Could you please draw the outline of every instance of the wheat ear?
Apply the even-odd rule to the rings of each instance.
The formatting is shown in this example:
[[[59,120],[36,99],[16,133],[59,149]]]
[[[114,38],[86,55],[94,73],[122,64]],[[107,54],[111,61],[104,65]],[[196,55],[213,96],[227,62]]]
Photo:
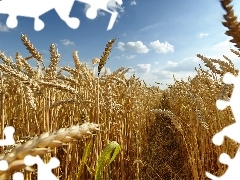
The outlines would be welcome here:
[[[86,122],[80,126],[78,125],[74,125],[68,128],[62,128],[57,131],[52,133],[46,132],[42,134],[38,137],[34,137],[23,144],[18,144],[14,147],[10,153],[5,155],[1,155],[0,159],[2,160],[6,160],[8,163],[8,169],[5,171],[0,171],[0,180],[6,177],[6,174],[10,174],[8,173],[13,170],[18,170],[25,167],[24,160],[25,156],[30,155],[34,156],[39,155],[43,155],[49,152],[51,152],[51,149],[61,146],[63,143],[67,143],[72,142],[72,141],[81,139],[89,135],[92,135],[94,132],[99,131],[99,124],[97,124]]]
[[[237,16],[234,15],[233,6],[229,4],[233,1],[231,0],[221,0],[221,4],[223,9],[225,10],[227,14],[223,16],[226,21],[221,23],[229,29],[225,34],[232,37],[233,39],[230,40],[230,42],[237,44],[234,46],[240,49],[240,28],[239,24],[240,24],[237,20]]]

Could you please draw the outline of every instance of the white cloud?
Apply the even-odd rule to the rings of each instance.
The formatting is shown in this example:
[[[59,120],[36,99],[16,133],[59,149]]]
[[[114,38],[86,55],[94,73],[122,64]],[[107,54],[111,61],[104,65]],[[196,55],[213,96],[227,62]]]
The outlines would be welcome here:
[[[146,53],[150,50],[140,41],[135,41],[137,42],[129,42],[126,44],[122,43],[124,42],[119,42],[118,45],[118,47],[116,47],[122,51],[125,51],[127,49],[134,51],[138,53]]]
[[[153,85],[157,86],[155,82],[159,82],[163,84],[158,86],[162,89],[166,89],[168,87],[164,84],[172,84],[174,83],[173,74],[177,80],[181,80],[182,78],[185,82],[187,81],[189,76],[193,77],[197,74],[195,70],[194,71],[194,67],[198,68],[198,64],[202,65],[203,69],[206,69],[202,64],[200,59],[195,56],[191,57],[188,57],[183,59],[179,61],[169,61],[164,64],[160,67],[158,68],[154,68],[154,65],[146,64],[137,64],[132,70],[127,73],[127,77],[129,77],[133,74],[136,74],[136,77],[140,77],[140,80],[144,80],[148,85]],[[154,62],[154,64],[158,64],[158,62]]]
[[[166,43],[162,43],[158,40],[155,41],[150,43],[150,47],[155,50],[155,52],[159,53],[163,53],[172,52],[174,51],[174,46],[173,46],[166,41],[164,42]]]
[[[135,0],[131,1],[130,5],[136,5],[137,4]]]
[[[119,42],[118,45],[118,47],[116,47],[122,51],[125,51],[125,47],[124,49],[125,44],[123,42]]]
[[[163,69],[167,71],[180,72],[186,72],[195,71],[194,68],[194,67],[198,67],[199,66],[197,65],[202,63],[200,59],[198,57],[194,56],[192,57],[185,58],[179,62],[167,61],[165,66],[163,66]]]
[[[131,55],[129,56],[125,56],[126,59],[133,59],[137,56],[135,55]]]
[[[213,46],[212,47],[213,50],[228,50],[233,47],[233,45],[230,41],[229,43],[229,40],[227,40],[222,42],[221,42],[217,44],[216,44]]]
[[[119,12],[124,13],[125,12],[124,7],[120,7],[122,6],[118,4],[114,1],[109,1],[107,5],[108,7],[109,8],[115,11],[117,11],[118,8],[119,10]]]
[[[200,64],[205,71],[207,69],[205,68],[204,68],[203,64],[200,59],[195,56],[191,57],[190,57],[182,59],[180,62],[167,61],[163,67],[154,69],[148,75],[148,77],[146,77],[147,82],[154,84],[154,81],[163,83],[164,85],[160,87],[164,89],[168,87],[164,84],[172,84],[174,83],[173,74],[177,80],[181,80],[182,78],[185,82],[187,81],[189,76],[192,77],[193,77],[197,74],[194,68],[195,66],[198,70],[199,66],[197,65]]]
[[[149,73],[150,71],[151,64],[138,64],[136,67],[136,72],[139,73]]]
[[[174,62],[170,61],[168,61],[166,62],[167,66],[176,67],[177,67],[179,63]]]
[[[208,33],[200,33],[199,36],[199,38],[202,38],[208,36]]]
[[[124,54],[120,55],[122,56],[116,56],[112,58],[119,59],[133,59],[137,56],[135,55],[130,55],[128,56]]]
[[[162,89],[166,89],[167,87],[165,84],[172,84],[174,83],[173,74],[177,80],[179,80],[183,79],[183,81],[187,82],[189,75],[192,79],[197,73],[195,70],[195,66],[198,70],[199,68],[199,64],[200,64],[203,70],[209,70],[197,56],[191,56],[193,57],[189,57],[179,60],[170,60],[165,63],[166,64],[160,63],[164,65],[160,67],[158,67],[154,66],[155,62],[152,66],[145,64],[138,64],[135,68],[135,70],[131,71],[131,74],[136,73],[136,76],[143,80],[149,85],[156,85],[155,82],[159,82],[164,84],[162,85],[158,86]],[[230,58],[233,62],[235,66],[235,68],[239,68],[240,64],[237,57],[234,58],[235,54],[234,54],[229,51],[221,51],[220,53],[215,55],[211,52],[206,54],[211,54],[211,56],[204,56],[207,57],[215,58],[223,60],[225,59],[222,57],[222,53],[223,54]],[[235,64],[234,59],[236,59],[236,63]]]
[[[235,55],[235,54],[230,51],[230,49],[238,50],[234,45],[234,44],[228,41],[232,38],[227,37],[226,40],[221,42],[214,45],[202,52],[197,52],[200,54],[208,58],[224,60],[225,62],[223,55],[227,56],[233,63],[235,67],[236,68],[240,68],[240,66],[239,57]]]
[[[160,63],[158,62],[154,62],[155,65],[158,65]]]
[[[63,43],[62,44],[66,46],[70,45],[74,45],[76,44],[68,39],[59,40]]]
[[[0,31],[3,32],[9,32],[9,28],[5,25],[0,22]]]
[[[105,16],[105,12],[101,11],[99,11],[98,14],[102,16]]]
[[[115,56],[111,58],[115,59],[121,59],[121,57],[119,56]]]
[[[151,75],[149,76],[153,76],[150,78],[153,79],[155,78],[157,82],[161,82],[165,84],[172,84],[174,83],[173,74],[177,80],[181,80],[182,78],[185,82],[187,81],[189,76],[192,77],[193,77],[197,74],[195,70],[186,72],[176,72],[163,70],[162,68],[158,68],[153,70]]]
[[[154,69],[152,72],[152,75],[160,79],[166,79],[164,80],[168,79],[168,80],[173,78],[172,74],[174,74],[172,72],[164,70],[161,68],[156,68],[158,69]]]

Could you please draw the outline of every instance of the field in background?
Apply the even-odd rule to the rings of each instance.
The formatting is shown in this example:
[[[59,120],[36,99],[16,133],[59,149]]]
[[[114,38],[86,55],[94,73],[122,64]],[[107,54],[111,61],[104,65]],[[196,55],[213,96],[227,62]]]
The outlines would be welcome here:
[[[201,67],[196,68],[197,75],[186,82],[177,80],[164,91],[154,86],[149,87],[142,81],[134,76],[128,79],[124,76],[129,69],[122,67],[111,74],[104,73],[100,76],[99,74],[105,64],[116,39],[109,41],[101,58],[93,60],[93,65],[98,67],[98,76],[94,74],[94,70],[81,63],[76,51],[72,53],[75,68],[65,67],[58,68],[60,57],[54,45],[50,45],[50,64],[46,67],[41,56],[25,35],[21,35],[21,40],[31,55],[23,57],[17,52],[15,56],[15,62],[0,52],[0,57],[2,61],[0,65],[0,95],[1,135],[5,126],[12,126],[16,128],[15,140],[22,144],[15,147],[6,147],[2,149],[0,158],[7,160],[10,165],[8,171],[0,171],[0,179],[10,178],[13,172],[22,171],[27,180],[36,179],[36,165],[33,173],[29,167],[24,168],[22,160],[28,154],[40,155],[45,162],[49,161],[50,157],[57,157],[61,162],[60,167],[53,170],[54,174],[60,178],[65,180],[79,179],[83,180],[94,179],[97,172],[97,163],[103,150],[110,142],[115,141],[120,145],[121,149],[110,166],[103,166],[102,179],[131,179],[155,180],[166,179],[206,179],[205,172],[207,171],[218,176],[222,175],[228,167],[218,162],[218,158],[222,152],[226,152],[233,158],[238,147],[237,143],[227,138],[222,146],[218,147],[213,144],[211,140],[214,134],[234,122],[233,116],[230,107],[222,111],[216,109],[216,99],[228,99],[234,86],[222,84],[222,77],[227,71],[237,76],[238,72],[229,58],[223,56],[224,60],[209,59],[201,55],[197,55],[210,70],[205,72]],[[240,30],[230,4],[231,0],[220,1],[227,14],[223,23],[229,30],[225,33],[232,37],[236,47],[240,48],[239,34]],[[36,70],[31,67],[28,62],[35,58],[37,66]],[[240,53],[232,49],[233,53],[240,57]],[[65,70],[70,76],[63,75]],[[220,69],[216,69],[217,63]],[[83,126],[74,126],[78,124]]]

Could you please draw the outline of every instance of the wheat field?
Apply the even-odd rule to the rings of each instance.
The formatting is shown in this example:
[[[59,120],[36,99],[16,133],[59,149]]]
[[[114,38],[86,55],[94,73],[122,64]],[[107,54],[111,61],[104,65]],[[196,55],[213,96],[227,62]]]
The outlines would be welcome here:
[[[125,76],[130,68],[122,67],[110,74],[104,68],[115,42],[116,38],[109,41],[100,58],[93,58],[91,67],[81,62],[77,51],[73,51],[72,56],[75,67],[58,67],[61,57],[53,43],[49,49],[50,55],[49,66],[45,64],[42,56],[26,35],[21,34],[21,40],[30,55],[24,58],[18,51],[13,59],[0,52],[0,101],[1,137],[4,138],[3,131],[6,126],[11,126],[15,127],[14,137],[16,145],[1,147],[0,159],[8,161],[9,167],[6,171],[0,171],[0,179],[11,179],[14,172],[22,172],[26,180],[37,180],[37,166],[25,166],[23,160],[27,155],[40,156],[46,164],[53,157],[57,157],[60,161],[60,166],[52,171],[61,180],[89,180],[93,179],[116,180],[132,180],[199,179],[206,179],[204,172],[208,171],[220,177],[228,167],[218,162],[218,157],[223,151],[233,157],[239,145],[230,139],[226,139],[225,144],[219,147],[214,146],[211,140],[214,134],[234,122],[233,116],[230,108],[220,111],[215,107],[216,99],[226,99],[230,97],[233,86],[224,84],[221,80],[226,71],[237,75],[238,71],[228,57],[223,56],[223,60],[207,58],[199,53],[197,57],[201,59],[209,70],[203,70],[201,66],[195,68],[197,75],[185,82],[174,79],[174,84],[168,86],[167,90],[162,90],[157,86],[149,86],[142,80],[133,75],[129,79]],[[236,47],[240,49],[240,27],[231,5],[231,0],[221,0],[221,5],[227,14],[223,16],[225,20],[223,24],[228,30],[225,34],[232,37]],[[230,49],[236,56],[240,57],[239,50]],[[109,144],[112,145],[107,154],[102,153]],[[35,61],[36,68],[31,67],[29,61]],[[100,158],[106,158],[104,162],[100,167]],[[115,159],[110,163],[108,157]],[[97,66],[97,74],[94,72]],[[113,151],[118,148],[119,152]]]

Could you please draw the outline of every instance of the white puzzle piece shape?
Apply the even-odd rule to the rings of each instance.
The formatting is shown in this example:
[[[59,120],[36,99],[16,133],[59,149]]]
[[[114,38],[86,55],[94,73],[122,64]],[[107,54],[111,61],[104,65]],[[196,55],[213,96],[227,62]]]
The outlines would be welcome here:
[[[71,11],[75,0],[60,0],[62,1],[56,0],[0,0],[0,14],[7,14],[9,15],[7,19],[6,23],[9,28],[16,28],[18,24],[17,16],[20,16],[34,18],[34,30],[38,31],[42,30],[45,26],[43,21],[39,19],[40,16],[53,9],[56,11],[59,16],[70,28],[74,29],[78,28],[80,24],[80,19],[73,17],[69,17]],[[80,2],[89,4],[90,8],[87,10],[86,15],[89,19],[94,19],[97,15],[97,11],[100,9],[110,13],[111,17],[107,30],[112,29],[113,25],[116,20],[118,13],[115,11],[108,10],[109,4],[116,3],[120,6],[123,4],[122,0],[97,0],[99,1],[93,0],[76,0]]]
[[[4,146],[13,145],[15,144],[15,141],[13,135],[15,131],[14,127],[10,126],[6,127],[5,127],[3,131],[4,135],[5,135],[5,139],[0,139],[0,146]]]
[[[226,73],[223,78],[223,82],[227,84],[234,84],[234,88],[231,97],[229,101],[219,100],[217,100],[216,105],[219,110],[223,110],[224,109],[228,106],[230,106],[236,122],[224,128],[213,136],[212,140],[214,144],[219,146],[222,145],[224,141],[224,137],[228,137],[233,140],[239,143],[240,143],[240,73],[236,77],[230,73]],[[228,154],[224,153],[221,154],[219,160],[221,163],[229,165],[227,170],[221,177],[217,177],[212,174],[208,172],[206,172],[206,176],[211,179],[214,180],[235,180],[240,179],[240,173],[239,169],[240,165],[240,146],[233,160],[230,158]]]
[[[52,173],[52,169],[56,168],[60,165],[60,161],[58,159],[54,157],[50,159],[49,163],[45,164],[42,160],[38,155],[36,157],[29,155],[27,155],[24,159],[24,163],[28,166],[33,166],[31,165],[37,164],[38,168],[37,177],[38,180],[58,180],[58,178]]]

